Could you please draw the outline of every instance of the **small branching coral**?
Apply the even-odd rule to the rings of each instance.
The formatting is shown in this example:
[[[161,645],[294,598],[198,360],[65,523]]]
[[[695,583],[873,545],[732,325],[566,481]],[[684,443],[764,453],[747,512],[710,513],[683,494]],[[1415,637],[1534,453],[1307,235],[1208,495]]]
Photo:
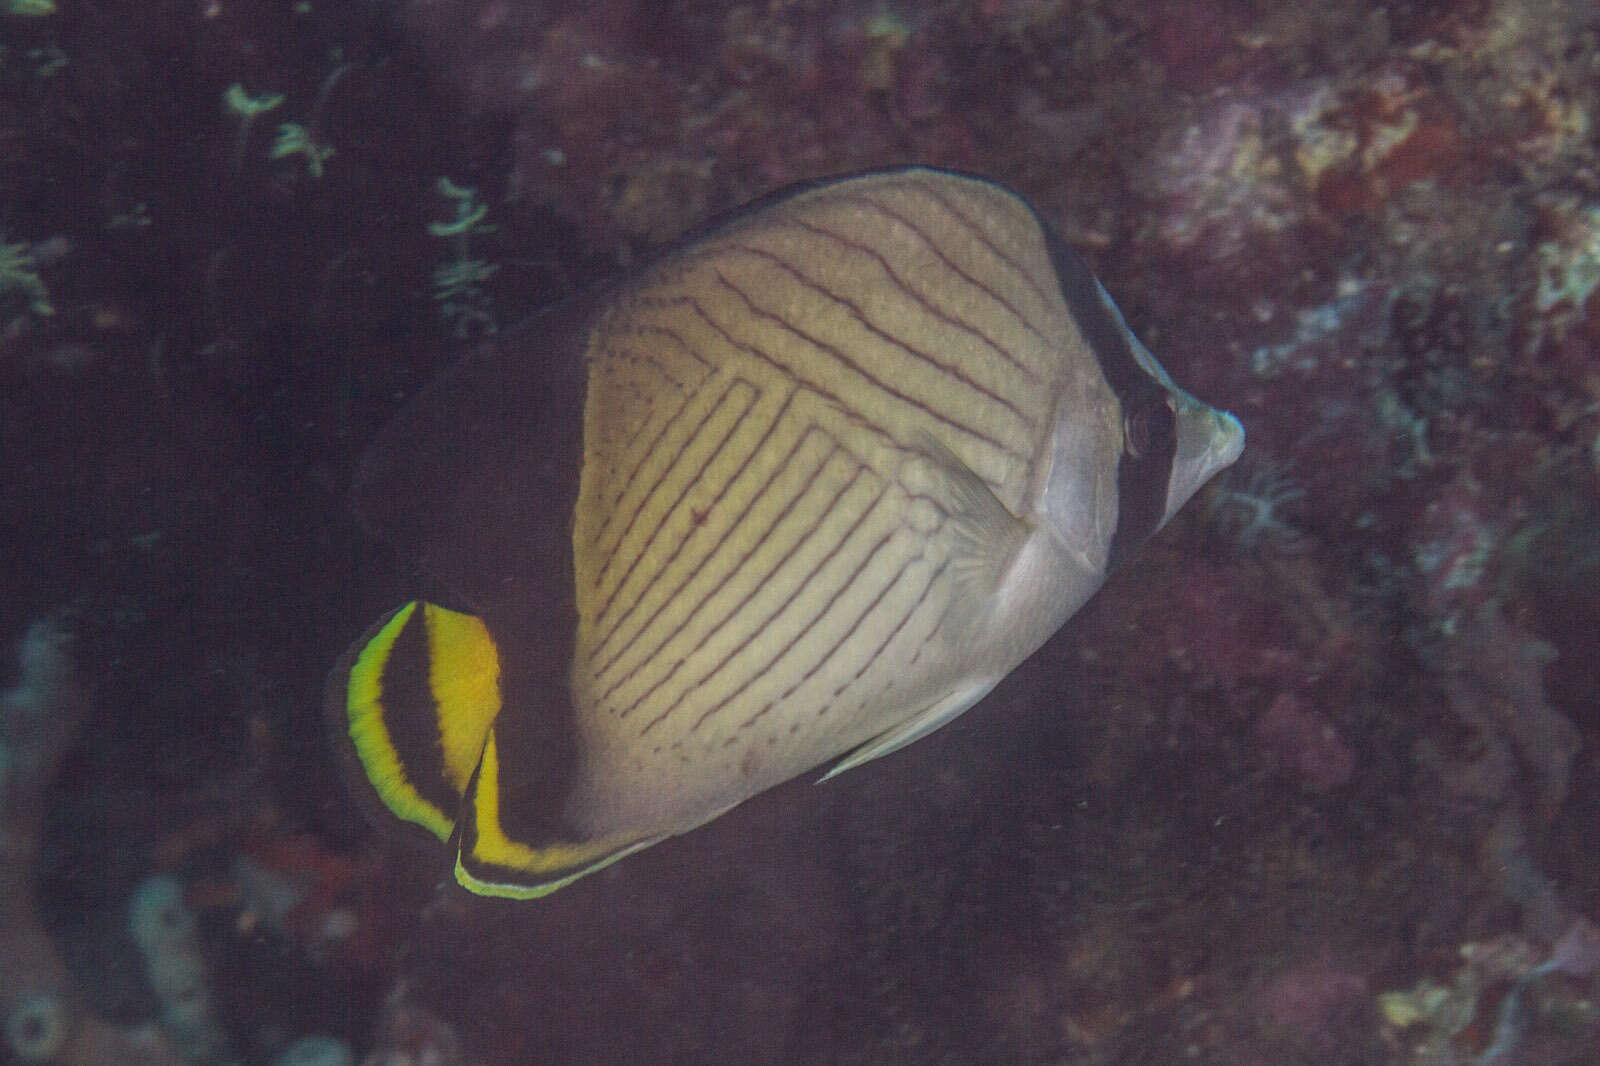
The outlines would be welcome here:
[[[254,122],[259,115],[278,107],[284,102],[284,96],[280,93],[269,92],[257,97],[250,96],[244,89],[241,83],[236,82],[229,86],[222,98],[224,110],[235,117],[240,125],[233,163],[236,172],[242,168],[245,151]]]
[[[39,276],[31,246],[28,242],[6,243],[4,235],[0,233],[0,307],[9,295],[16,294],[24,300],[32,313],[39,316],[48,316],[54,313],[46,286]]]
[[[1285,554],[1301,550],[1304,535],[1286,518],[1286,511],[1306,493],[1291,480],[1287,464],[1263,459],[1245,471],[1234,473],[1219,482],[1211,492],[1207,509],[1208,520],[1218,534],[1241,551],[1265,550]]]
[[[298,123],[284,123],[279,126],[278,135],[270,152],[270,157],[275,160],[288,158],[297,155],[304,155],[307,173],[312,179],[319,179],[323,176],[325,161],[334,154],[334,149],[315,140],[308,128]]]
[[[307,174],[315,180],[323,177],[326,161],[335,154],[335,149],[319,140],[316,132],[318,119],[333,88],[350,67],[341,64],[324,81],[306,122],[285,122],[279,124],[276,138],[268,153],[271,160],[281,160],[299,156],[304,158]],[[242,167],[251,130],[257,117],[282,105],[285,99],[283,93],[269,92],[252,98],[237,81],[228,87],[222,97],[224,110],[239,121],[239,133],[233,168],[237,171]]]
[[[495,226],[484,221],[489,207],[477,201],[475,188],[457,185],[446,177],[439,177],[435,188],[454,208],[455,217],[449,221],[428,223],[429,235],[450,241],[455,256],[438,264],[433,270],[434,298],[439,304],[441,317],[458,339],[495,331],[497,327],[489,295],[481,286],[498,271],[498,266],[472,256],[470,246],[471,235],[495,232]]]

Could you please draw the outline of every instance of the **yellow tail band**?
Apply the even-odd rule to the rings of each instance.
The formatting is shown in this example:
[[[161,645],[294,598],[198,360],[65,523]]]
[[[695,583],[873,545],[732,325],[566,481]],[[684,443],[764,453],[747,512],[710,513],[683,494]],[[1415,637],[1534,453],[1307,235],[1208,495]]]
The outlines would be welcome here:
[[[501,705],[497,648],[487,628],[479,618],[415,600],[398,609],[365,640],[351,662],[346,683],[345,702],[348,732],[358,762],[375,796],[397,819],[418,825],[442,841],[448,841],[455,830],[457,810],[471,780],[485,740]],[[425,655],[419,662],[416,644],[401,639],[421,609]]]

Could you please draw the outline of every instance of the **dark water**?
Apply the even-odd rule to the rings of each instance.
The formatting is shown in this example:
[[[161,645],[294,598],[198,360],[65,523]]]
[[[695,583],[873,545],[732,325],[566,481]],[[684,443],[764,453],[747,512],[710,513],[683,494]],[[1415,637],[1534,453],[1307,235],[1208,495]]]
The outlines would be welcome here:
[[[950,2],[634,3],[60,3],[54,12],[0,14],[0,631],[32,650],[0,707],[0,997],[12,1059],[53,1049],[59,1062],[684,1063],[1592,1063],[1597,1057],[1600,777],[1600,193],[1595,172],[1600,20],[1579,0],[1399,4]],[[356,528],[345,502],[356,459],[378,429],[469,340],[612,274],[694,222],[789,181],[905,161],[971,169],[1019,189],[1080,248],[1173,377],[1248,425],[1247,454],[983,704],[933,737],[819,788],[796,781],[540,902],[498,904],[455,889],[446,858],[380,841],[343,788],[320,713],[324,675],[351,638],[427,579]]]

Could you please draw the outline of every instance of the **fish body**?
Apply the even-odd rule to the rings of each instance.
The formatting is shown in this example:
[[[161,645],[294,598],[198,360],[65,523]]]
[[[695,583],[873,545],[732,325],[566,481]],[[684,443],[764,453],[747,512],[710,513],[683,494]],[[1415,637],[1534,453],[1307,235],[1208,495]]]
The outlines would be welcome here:
[[[974,177],[912,167],[838,179],[785,191],[685,239],[634,274],[498,339],[422,395],[376,443],[357,486],[357,509],[373,529],[418,557],[463,609],[409,603],[355,644],[329,682],[329,711],[357,787],[379,813],[456,844],[458,880],[480,894],[538,896],[636,849],[704,823],[753,794],[826,763],[834,774],[904,746],[968,709],[1075,613],[1121,562],[1243,447],[1239,422],[1183,393],[1132,333],[1081,259],[1013,192]]]

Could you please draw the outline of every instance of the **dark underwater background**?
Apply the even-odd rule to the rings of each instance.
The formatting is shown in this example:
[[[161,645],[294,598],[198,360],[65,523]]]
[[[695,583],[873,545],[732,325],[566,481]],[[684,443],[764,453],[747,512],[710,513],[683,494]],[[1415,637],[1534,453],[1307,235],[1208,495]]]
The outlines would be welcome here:
[[[20,651],[0,672],[0,1006],[11,1062],[447,1066],[458,1064],[1572,1064],[1600,1063],[1600,15],[1585,0],[1028,0],[304,1],[4,0],[0,19],[0,638]],[[358,531],[345,502],[356,458],[381,425],[469,342],[607,276],[707,216],[794,180],[908,161],[976,171],[1020,190],[1087,256],[1137,332],[1181,383],[1247,425],[1247,453],[988,700],[931,738],[819,788],[800,779],[539,902],[481,901],[450,884],[448,860],[377,838],[343,788],[319,708],[328,667],[376,616],[419,591],[419,573]]]

